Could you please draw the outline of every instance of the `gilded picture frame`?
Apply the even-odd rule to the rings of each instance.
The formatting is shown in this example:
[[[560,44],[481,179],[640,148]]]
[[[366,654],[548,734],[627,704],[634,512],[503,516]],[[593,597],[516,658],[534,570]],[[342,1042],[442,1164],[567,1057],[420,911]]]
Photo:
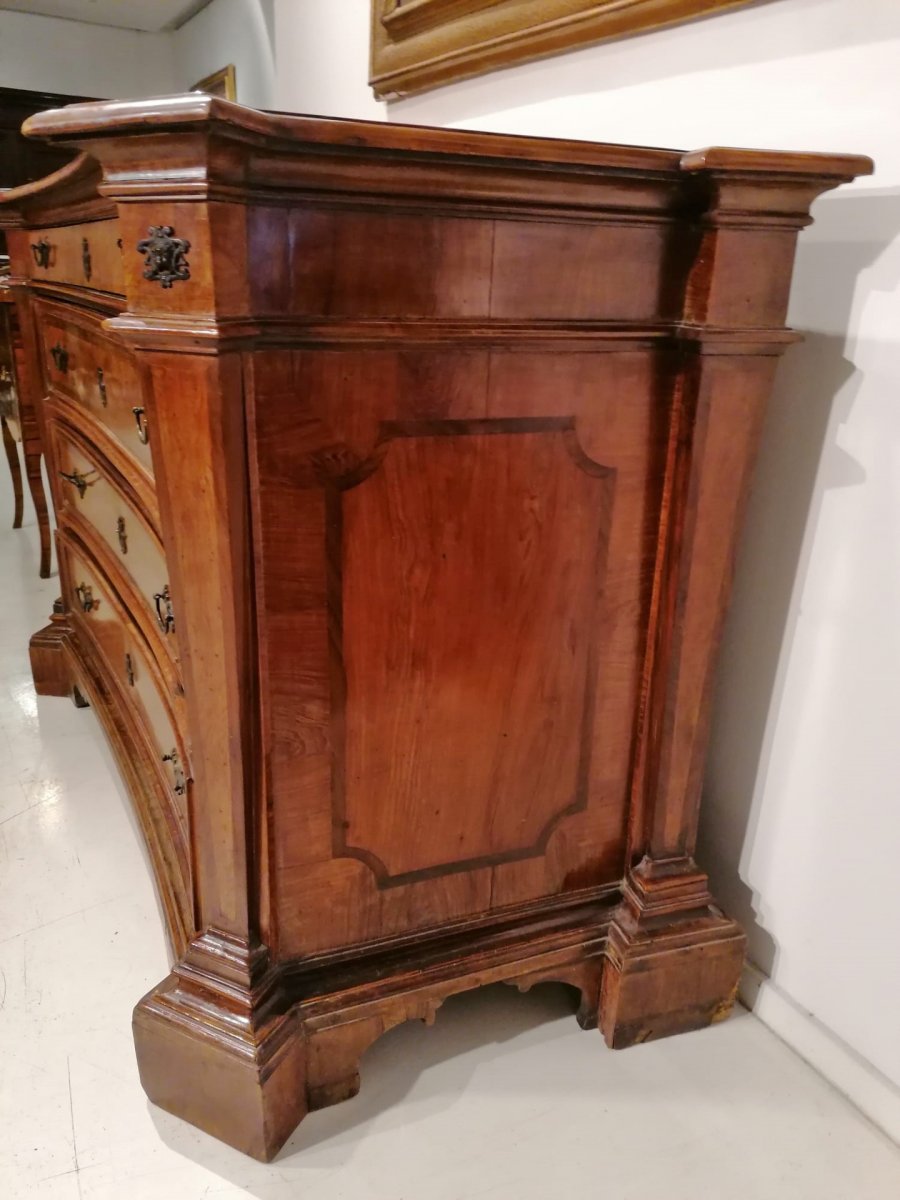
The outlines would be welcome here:
[[[378,98],[402,96],[533,59],[745,5],[753,0],[371,0],[371,58],[370,83]]]
[[[233,101],[237,101],[236,76],[236,69],[234,64],[229,64],[192,85],[191,91],[200,91],[221,98]]]

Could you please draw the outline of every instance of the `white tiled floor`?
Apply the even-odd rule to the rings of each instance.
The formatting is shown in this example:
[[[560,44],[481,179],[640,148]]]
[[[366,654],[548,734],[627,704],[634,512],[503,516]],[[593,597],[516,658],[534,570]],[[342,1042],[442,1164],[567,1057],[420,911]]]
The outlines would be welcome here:
[[[10,531],[11,500],[4,465],[0,472],[0,1029],[0,1200],[180,1200],[248,1196],[266,1200],[440,1200],[588,1198],[611,1200],[861,1200],[900,1196],[900,1152],[795,1055],[746,1012],[708,1031],[612,1054],[599,1036],[577,1030],[564,989],[545,988],[525,997],[503,987],[457,998],[444,1006],[433,1030],[417,1024],[398,1028],[375,1045],[363,1062],[363,1090],[357,1099],[307,1118],[274,1164],[263,1167],[147,1105],[138,1083],[129,1030],[131,1005],[167,971],[161,922],[127,802],[92,714],[61,700],[35,700],[27,664],[27,636],[46,620],[58,581],[38,582],[34,518],[23,532]]]

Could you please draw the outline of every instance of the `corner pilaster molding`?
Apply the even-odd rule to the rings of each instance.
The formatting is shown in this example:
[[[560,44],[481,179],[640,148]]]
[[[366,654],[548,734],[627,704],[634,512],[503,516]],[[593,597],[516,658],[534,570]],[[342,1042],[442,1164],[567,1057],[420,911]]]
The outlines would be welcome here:
[[[307,1110],[306,1087],[307,1054],[304,1033],[280,986],[279,973],[270,966],[266,949],[212,929],[193,939],[171,975],[140,1001],[134,1012],[133,1028],[142,1083],[149,1098],[161,1107],[175,1113],[256,1158],[270,1160]]]

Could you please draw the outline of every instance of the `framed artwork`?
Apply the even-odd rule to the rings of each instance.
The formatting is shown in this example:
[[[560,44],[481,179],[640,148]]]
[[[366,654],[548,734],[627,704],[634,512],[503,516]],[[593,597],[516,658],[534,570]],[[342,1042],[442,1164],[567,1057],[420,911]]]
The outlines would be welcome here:
[[[752,0],[371,0],[372,20],[370,84],[379,98],[405,95],[539,57],[713,13],[718,10],[748,4]]]
[[[234,64],[229,64],[194,84],[191,90],[204,92],[211,95],[233,101],[237,101],[236,82],[236,69]]]

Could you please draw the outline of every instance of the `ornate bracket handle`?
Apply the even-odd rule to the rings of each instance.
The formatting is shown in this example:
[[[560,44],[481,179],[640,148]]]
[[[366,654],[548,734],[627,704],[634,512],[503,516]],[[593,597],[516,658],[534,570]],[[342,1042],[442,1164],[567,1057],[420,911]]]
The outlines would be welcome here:
[[[124,662],[126,678],[130,687],[134,687],[136,678],[133,661],[129,652],[124,655]]]
[[[68,372],[69,358],[69,351],[59,342],[51,348],[50,354],[56,368],[60,373],[64,374]]]
[[[85,280],[89,282],[92,276],[92,262],[89,243],[87,237],[82,237],[82,263]]]
[[[153,595],[158,624],[162,632],[167,635],[174,630],[175,621],[168,583],[161,592]]]
[[[164,289],[170,289],[175,281],[185,281],[190,279],[190,269],[185,257],[191,246],[190,241],[174,237],[174,230],[172,226],[149,226],[148,237],[137,243],[137,251],[145,256],[143,275],[145,279],[159,282]]]
[[[124,517],[118,516],[116,524],[116,532],[120,550],[123,555],[127,554],[128,548],[126,525]]]
[[[76,586],[75,591],[79,605],[84,612],[90,612],[97,604],[92,595],[92,587],[82,582]]]
[[[60,471],[59,473],[62,478],[76,488],[79,494],[79,498],[83,499],[87,488],[93,484],[97,480],[87,478],[76,471],[71,473]]]
[[[49,267],[50,263],[52,248],[51,244],[47,239],[42,237],[35,243],[31,243],[31,249],[35,262],[36,266],[45,269]]]
[[[143,445],[147,445],[149,441],[149,431],[144,408],[139,406],[131,408],[135,419],[139,440]]]
[[[102,367],[97,367],[97,384],[102,406],[107,408],[108,400],[104,372]]]
[[[170,763],[172,767],[174,780],[173,787],[175,794],[182,795],[187,791],[186,781],[177,750],[173,748],[172,752],[162,755],[162,761],[165,763]]]

